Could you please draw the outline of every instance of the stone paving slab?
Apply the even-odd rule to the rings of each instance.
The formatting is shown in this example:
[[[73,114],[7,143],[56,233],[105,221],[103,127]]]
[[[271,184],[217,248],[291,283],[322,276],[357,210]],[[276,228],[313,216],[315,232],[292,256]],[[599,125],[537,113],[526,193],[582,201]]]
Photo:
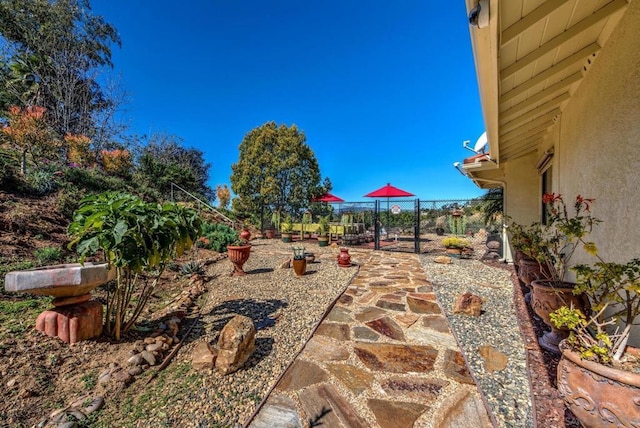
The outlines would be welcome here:
[[[428,280],[416,255],[399,253],[367,252],[352,252],[352,258],[359,266],[359,272],[283,376],[249,426],[253,428],[289,426],[364,427],[394,428],[413,427],[491,427],[490,418]]]

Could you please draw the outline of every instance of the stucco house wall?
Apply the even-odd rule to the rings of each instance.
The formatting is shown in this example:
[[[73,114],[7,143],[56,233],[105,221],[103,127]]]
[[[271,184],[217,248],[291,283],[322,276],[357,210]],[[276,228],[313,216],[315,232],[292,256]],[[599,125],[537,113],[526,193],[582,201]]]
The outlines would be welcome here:
[[[621,262],[640,255],[640,53],[640,2],[634,0],[607,42],[606,47],[598,56],[579,88],[555,125],[551,137],[555,150],[553,162],[553,189],[564,196],[566,201],[571,201],[577,194],[597,200],[591,209],[595,217],[603,220],[595,229],[592,235],[604,260]],[[576,254],[575,262],[593,261],[583,254]],[[521,180],[520,176],[509,176],[509,187],[512,180]]]

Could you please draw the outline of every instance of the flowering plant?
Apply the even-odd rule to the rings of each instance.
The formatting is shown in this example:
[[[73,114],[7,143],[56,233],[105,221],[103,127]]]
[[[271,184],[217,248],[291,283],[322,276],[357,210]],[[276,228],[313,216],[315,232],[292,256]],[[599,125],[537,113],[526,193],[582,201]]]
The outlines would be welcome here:
[[[597,250],[593,242],[587,241],[587,237],[592,230],[593,226],[601,221],[592,217],[589,205],[595,200],[577,196],[573,205],[573,211],[568,207],[561,195],[552,194],[544,194],[542,200],[548,215],[548,223],[540,226],[542,235],[532,243],[531,254],[541,266],[541,273],[552,286],[562,286],[569,267],[569,262],[580,244],[588,254],[595,255]]]

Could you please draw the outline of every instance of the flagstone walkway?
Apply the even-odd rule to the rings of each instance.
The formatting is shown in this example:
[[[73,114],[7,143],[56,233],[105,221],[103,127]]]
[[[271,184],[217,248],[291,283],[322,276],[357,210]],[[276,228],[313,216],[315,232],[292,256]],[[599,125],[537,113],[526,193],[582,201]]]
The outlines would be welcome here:
[[[379,427],[383,428],[422,427],[492,427],[486,409],[429,283],[417,255],[400,253],[354,252],[352,258],[359,266],[359,272],[280,380],[249,426],[253,428],[324,426],[329,427]]]

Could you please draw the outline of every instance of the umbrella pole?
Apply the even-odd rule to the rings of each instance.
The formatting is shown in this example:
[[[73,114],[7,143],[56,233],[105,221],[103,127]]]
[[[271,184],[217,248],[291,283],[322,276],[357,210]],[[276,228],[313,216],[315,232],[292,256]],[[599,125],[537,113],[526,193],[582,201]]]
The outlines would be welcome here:
[[[387,197],[387,216],[386,235],[386,239],[388,242],[389,238],[389,225],[390,221],[389,202],[389,197]]]

